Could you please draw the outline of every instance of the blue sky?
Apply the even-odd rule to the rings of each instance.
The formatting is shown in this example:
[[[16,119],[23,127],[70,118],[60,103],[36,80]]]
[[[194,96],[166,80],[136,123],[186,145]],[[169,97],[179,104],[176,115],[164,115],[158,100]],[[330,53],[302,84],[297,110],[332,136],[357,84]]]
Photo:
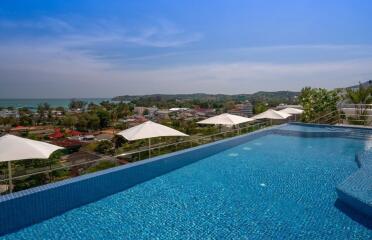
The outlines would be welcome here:
[[[126,1],[76,0],[72,1],[40,0],[2,0],[0,6],[0,98],[86,97],[108,97],[125,94],[176,93],[204,92],[209,93],[251,93],[256,91],[299,90],[305,86],[333,88],[345,86],[372,79],[372,1],[366,0],[308,0],[264,0],[224,0],[188,0]]]

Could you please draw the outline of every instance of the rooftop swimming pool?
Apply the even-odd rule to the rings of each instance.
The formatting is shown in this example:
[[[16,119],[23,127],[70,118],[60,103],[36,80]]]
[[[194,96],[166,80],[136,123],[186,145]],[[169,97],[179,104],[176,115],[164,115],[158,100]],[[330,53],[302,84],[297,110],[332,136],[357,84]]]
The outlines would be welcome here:
[[[342,131],[346,132],[351,130],[348,129],[343,129],[335,127],[327,126],[314,126],[310,125],[310,126],[305,125],[293,124],[285,124],[287,125],[279,126],[278,129],[295,131],[308,132],[329,132]]]
[[[372,238],[371,219],[358,213],[348,214],[338,202],[335,187],[359,168],[354,158],[356,153],[370,149],[372,143],[366,140],[335,137],[324,137],[308,138],[280,135],[268,132],[249,139],[238,137],[243,140],[236,145],[177,169],[135,185],[129,188],[88,204],[73,209],[54,217],[4,236],[0,239],[368,239]],[[302,129],[307,127],[296,126],[295,130]],[[113,180],[112,185],[123,184]]]

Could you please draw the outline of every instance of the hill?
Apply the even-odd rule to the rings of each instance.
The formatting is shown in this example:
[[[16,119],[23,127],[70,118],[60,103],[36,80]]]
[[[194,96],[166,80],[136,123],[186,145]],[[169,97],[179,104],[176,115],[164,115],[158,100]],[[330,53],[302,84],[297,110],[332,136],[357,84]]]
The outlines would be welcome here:
[[[112,100],[115,101],[129,101],[142,106],[163,105],[160,103],[167,103],[166,105],[176,106],[180,106],[186,103],[211,102],[215,102],[220,103],[228,101],[242,102],[248,100],[253,103],[260,102],[266,102],[272,105],[282,103],[286,103],[291,104],[296,103],[299,92],[288,91],[284,91],[268,92],[261,91],[256,93],[250,94],[237,94],[233,95],[221,94],[207,94],[203,93],[185,94],[163,94],[141,95],[126,95],[114,97]]]

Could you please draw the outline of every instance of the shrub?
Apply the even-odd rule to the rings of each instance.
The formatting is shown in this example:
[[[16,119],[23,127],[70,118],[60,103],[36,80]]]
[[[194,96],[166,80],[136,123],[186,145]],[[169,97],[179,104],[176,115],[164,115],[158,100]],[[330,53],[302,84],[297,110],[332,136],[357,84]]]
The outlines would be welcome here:
[[[111,153],[113,148],[113,143],[110,141],[104,140],[106,141],[101,141],[98,143],[96,148],[95,149],[96,152],[103,154]]]
[[[114,167],[115,166],[117,165],[113,162],[109,161],[102,161],[97,164],[91,167],[86,170],[87,173],[91,173],[102,170]]]

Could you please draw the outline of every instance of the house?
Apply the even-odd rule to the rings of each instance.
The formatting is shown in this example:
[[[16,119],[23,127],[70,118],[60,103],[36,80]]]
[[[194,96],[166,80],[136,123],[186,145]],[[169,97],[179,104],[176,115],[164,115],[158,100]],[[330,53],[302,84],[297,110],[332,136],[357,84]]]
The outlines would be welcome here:
[[[95,138],[97,141],[111,141],[114,136],[113,134],[103,133],[96,135]]]
[[[248,101],[243,102],[245,103],[240,104],[236,104],[234,108],[234,109],[229,110],[228,113],[245,117],[249,117],[253,116],[253,108],[252,104]]]
[[[59,139],[64,138],[64,134],[61,132],[60,128],[56,128],[54,131],[54,133],[48,136],[50,139]]]
[[[10,129],[10,132],[13,133],[17,133],[26,132],[32,129],[30,128],[32,127],[28,127],[19,125],[15,127]]]
[[[281,110],[287,108],[291,108],[302,109],[304,108],[300,105],[289,105],[282,103],[278,105],[275,109],[276,110]]]
[[[181,112],[189,110],[189,108],[170,108],[169,111],[172,112]]]
[[[91,141],[95,140],[95,136],[93,135],[85,135],[80,137],[79,136],[80,141]]]
[[[170,119],[169,114],[172,111],[170,111],[166,109],[160,109],[162,110],[158,110],[155,115],[156,115],[157,119],[161,120],[166,119]]]
[[[139,124],[147,121],[147,120],[144,116],[138,115],[133,115],[135,116],[131,116],[125,119],[120,119],[119,122],[126,124],[126,126],[127,128],[135,126]]]
[[[134,107],[133,112],[138,115],[143,115],[146,109],[146,107]]]
[[[0,117],[3,118],[11,117],[18,118],[20,117],[18,110],[11,110],[7,109],[4,109],[0,110]]]
[[[151,118],[153,118],[158,110],[158,108],[154,106],[152,107],[147,108],[148,115],[147,113],[147,115]]]
[[[78,140],[66,139],[62,139],[64,140],[55,140],[51,141],[51,145],[52,144],[65,148],[69,150],[77,151],[83,144],[83,143]]]
[[[211,117],[216,115],[216,110],[214,109],[204,108],[206,109],[200,108],[196,108],[195,110],[194,108],[194,112],[195,116],[194,114],[195,117],[204,118]]]
[[[73,130],[67,130],[66,133],[67,135],[72,136],[80,136],[83,134],[79,131]]]

